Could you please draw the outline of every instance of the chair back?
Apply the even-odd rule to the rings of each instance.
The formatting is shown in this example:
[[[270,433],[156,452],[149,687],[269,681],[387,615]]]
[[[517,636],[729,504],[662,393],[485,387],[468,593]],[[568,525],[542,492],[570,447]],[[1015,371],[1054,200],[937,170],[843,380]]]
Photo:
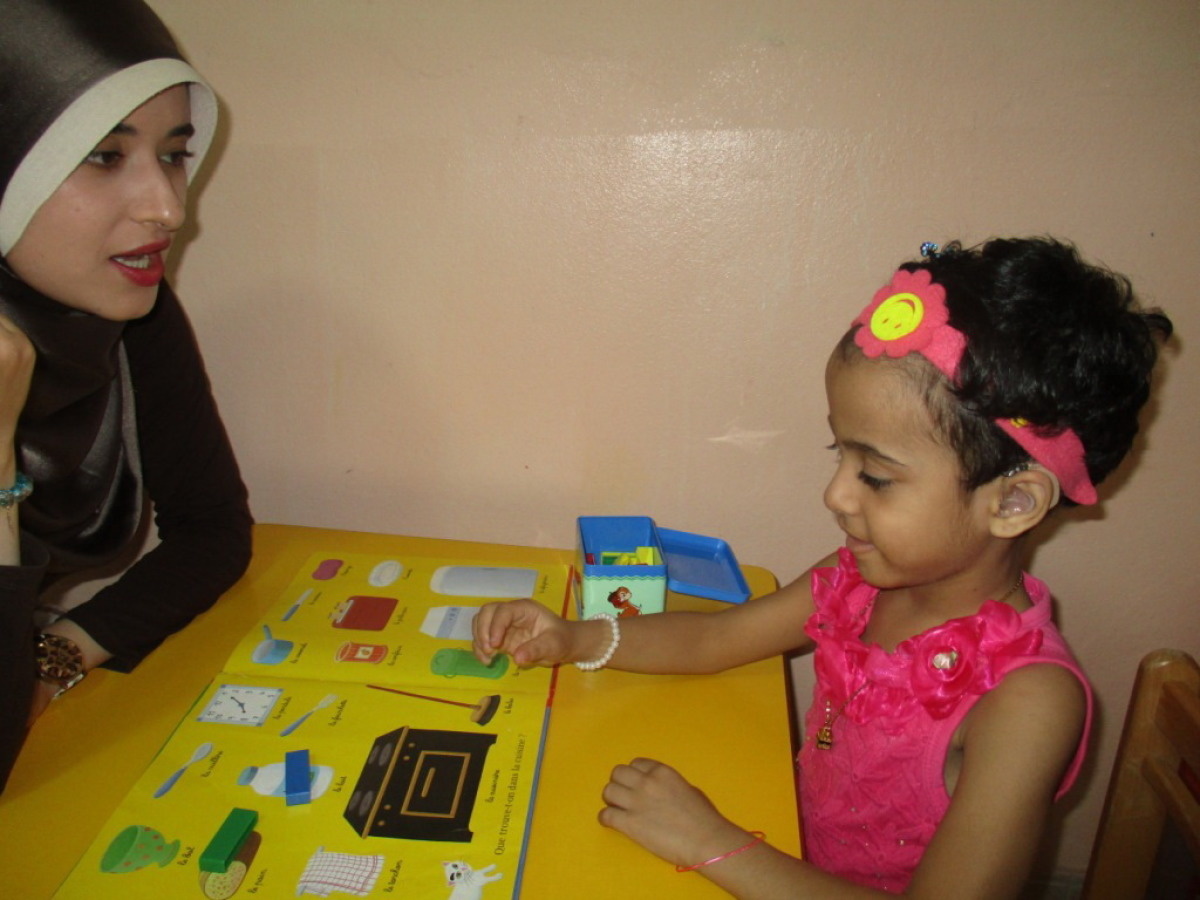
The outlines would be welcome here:
[[[1183,837],[1195,865],[1200,867],[1200,734],[1200,668],[1190,655],[1176,650],[1161,649],[1144,656],[1138,670],[1084,886],[1082,900],[1129,900],[1145,896],[1166,822],[1169,818]]]

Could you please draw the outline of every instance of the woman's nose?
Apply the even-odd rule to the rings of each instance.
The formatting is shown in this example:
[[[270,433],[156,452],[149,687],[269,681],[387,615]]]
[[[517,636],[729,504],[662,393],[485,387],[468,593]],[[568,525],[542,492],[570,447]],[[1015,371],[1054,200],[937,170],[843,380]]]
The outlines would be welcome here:
[[[186,216],[186,174],[182,168],[165,167],[156,161],[156,165],[146,166],[137,183],[131,211],[133,218],[139,222],[153,224],[167,231],[177,231],[184,223]]]

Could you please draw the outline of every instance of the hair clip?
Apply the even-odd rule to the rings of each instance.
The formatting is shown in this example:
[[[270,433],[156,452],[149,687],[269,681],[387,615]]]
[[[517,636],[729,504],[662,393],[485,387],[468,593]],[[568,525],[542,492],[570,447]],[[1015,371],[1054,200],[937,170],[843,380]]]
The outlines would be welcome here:
[[[933,260],[938,260],[940,248],[937,243],[927,241],[920,244],[920,253],[923,258]]]
[[[956,369],[966,347],[966,341],[962,333],[950,325],[945,288],[933,281],[929,270],[919,268],[913,273],[901,268],[894,275],[890,283],[877,291],[871,302],[853,323],[863,326],[855,334],[855,342],[870,359],[884,354],[892,358],[900,358],[915,350],[925,356],[953,383],[956,379]]]

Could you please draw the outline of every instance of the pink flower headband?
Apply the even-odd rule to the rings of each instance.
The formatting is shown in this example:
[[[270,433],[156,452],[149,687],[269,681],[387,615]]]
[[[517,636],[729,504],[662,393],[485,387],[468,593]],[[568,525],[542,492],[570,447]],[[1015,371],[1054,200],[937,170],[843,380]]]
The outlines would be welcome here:
[[[949,324],[945,290],[924,268],[913,272],[902,269],[896,272],[889,284],[877,291],[871,302],[852,324],[862,325],[855,334],[855,342],[869,359],[885,355],[891,358],[900,358],[912,352],[919,352],[938,368],[952,383],[956,382],[956,372],[966,346],[966,336]],[[1033,459],[1058,478],[1064,493],[1078,504],[1093,504],[1098,498],[1087,471],[1083,444],[1077,434],[1069,428],[1052,435],[1020,418],[995,419],[996,424],[1028,452]]]

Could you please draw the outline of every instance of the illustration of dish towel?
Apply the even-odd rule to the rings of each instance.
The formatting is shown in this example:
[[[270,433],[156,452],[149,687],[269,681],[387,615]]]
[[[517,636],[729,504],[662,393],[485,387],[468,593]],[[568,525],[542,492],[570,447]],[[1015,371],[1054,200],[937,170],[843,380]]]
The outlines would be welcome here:
[[[297,886],[297,895],[309,894],[327,898],[334,891],[360,896],[369,896],[384,865],[384,857],[380,855],[363,855],[326,852],[319,846],[308,862]]]

